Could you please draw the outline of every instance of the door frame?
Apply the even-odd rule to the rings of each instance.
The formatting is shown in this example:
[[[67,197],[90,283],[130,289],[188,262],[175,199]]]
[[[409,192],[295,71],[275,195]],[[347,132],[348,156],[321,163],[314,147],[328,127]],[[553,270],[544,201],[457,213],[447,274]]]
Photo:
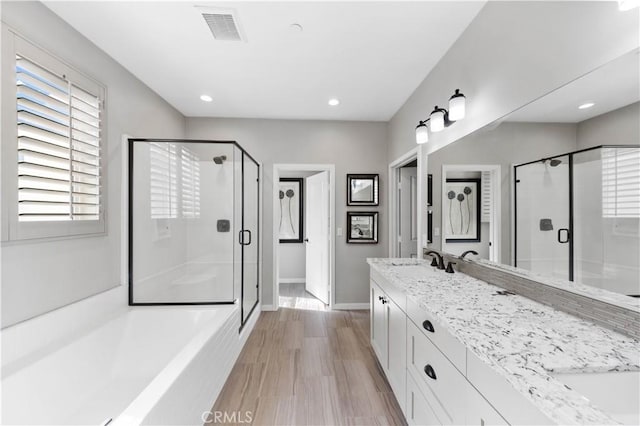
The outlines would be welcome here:
[[[468,164],[458,164],[454,165],[448,164],[442,164],[441,181],[442,186],[441,195],[441,199],[446,193],[446,180],[447,172],[459,171],[462,172],[485,172],[487,171],[491,173],[491,189],[493,198],[494,206],[490,223],[491,233],[490,239],[492,243],[490,249],[490,254],[493,254],[492,262],[502,263],[501,219],[502,200],[501,199],[501,182],[502,178],[501,165],[497,164],[482,164],[478,165]],[[445,251],[446,241],[442,231],[441,242],[441,251]],[[441,209],[441,230],[445,230],[445,219]],[[444,201],[440,200],[441,207]]]
[[[422,219],[420,214],[423,196],[422,192],[423,188],[422,179],[423,175],[422,158],[422,146],[417,146],[390,163],[388,167],[389,185],[389,226],[388,230],[389,236],[389,257],[394,258],[399,256],[398,245],[398,199],[397,195],[399,183],[400,168],[415,160],[417,161],[417,200],[416,204],[418,211],[416,212],[417,224],[417,248],[418,258],[421,258],[422,246]]]
[[[335,229],[336,225],[335,198],[336,194],[335,187],[335,164],[280,164],[273,164],[273,181],[272,200],[277,200],[279,193],[278,183],[280,179],[280,173],[285,171],[292,172],[320,172],[327,171],[329,174],[329,234],[330,238],[329,251],[329,289],[330,293],[329,302],[329,308],[333,309],[335,302],[335,250],[336,236]],[[273,285],[272,296],[272,310],[279,310],[279,258],[278,217],[278,203],[272,202],[272,246],[273,258],[272,269],[273,273],[272,280]]]

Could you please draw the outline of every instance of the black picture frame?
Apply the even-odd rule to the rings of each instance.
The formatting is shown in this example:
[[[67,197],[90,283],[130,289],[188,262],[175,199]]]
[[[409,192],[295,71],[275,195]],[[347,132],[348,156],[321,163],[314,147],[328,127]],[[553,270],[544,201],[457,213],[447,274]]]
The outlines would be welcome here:
[[[305,201],[304,196],[304,178],[279,178],[279,199],[274,201],[281,204],[280,216],[279,243],[302,243],[304,238],[304,205]]]
[[[481,242],[481,179],[475,178],[447,178],[445,184],[445,190],[442,197],[443,203],[442,213],[445,220],[445,225],[442,233],[447,243],[456,243],[477,242]],[[460,215],[457,214],[459,207]],[[454,205],[459,202],[459,206]]]
[[[378,212],[371,211],[369,212],[363,212],[349,211],[347,214],[347,227],[346,242],[350,244],[378,244]]]
[[[347,206],[379,206],[379,174],[347,174]],[[369,194],[366,190],[367,182],[371,182],[370,185],[371,189]],[[364,190],[358,190],[359,187],[364,187]]]

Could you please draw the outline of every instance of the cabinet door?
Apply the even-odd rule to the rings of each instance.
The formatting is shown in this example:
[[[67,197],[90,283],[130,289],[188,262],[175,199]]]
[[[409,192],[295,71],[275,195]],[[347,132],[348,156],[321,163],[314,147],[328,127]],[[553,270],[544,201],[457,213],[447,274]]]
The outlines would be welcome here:
[[[371,343],[374,350],[382,367],[386,371],[388,367],[388,362],[387,341],[388,337],[387,322],[387,313],[386,294],[371,280]]]
[[[388,317],[388,365],[387,378],[400,405],[404,414],[406,415],[406,403],[405,399],[406,389],[406,314],[392,301],[388,298],[388,302],[384,305],[388,307],[387,313]]]
[[[500,415],[482,396],[471,384],[468,384],[467,389],[467,413],[466,424],[469,425],[485,426],[492,425],[509,425]]]
[[[430,405],[427,401],[410,375],[407,375],[407,399],[406,403],[407,407],[407,411],[405,415],[407,422],[410,426],[439,426],[442,424],[435,415]]]

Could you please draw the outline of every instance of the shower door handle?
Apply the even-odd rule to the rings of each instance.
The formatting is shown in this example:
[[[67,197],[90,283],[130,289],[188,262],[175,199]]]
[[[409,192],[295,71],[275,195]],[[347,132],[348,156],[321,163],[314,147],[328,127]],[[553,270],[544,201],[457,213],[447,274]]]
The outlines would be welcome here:
[[[242,245],[250,245],[252,240],[252,235],[250,230],[243,230],[239,231],[239,244]],[[245,233],[248,233],[248,242],[245,242],[245,238],[244,237]]]
[[[565,228],[559,228],[557,234],[557,241],[562,244],[567,243],[569,242],[570,238],[570,233],[569,229]],[[563,236],[563,232],[564,234],[564,239]]]

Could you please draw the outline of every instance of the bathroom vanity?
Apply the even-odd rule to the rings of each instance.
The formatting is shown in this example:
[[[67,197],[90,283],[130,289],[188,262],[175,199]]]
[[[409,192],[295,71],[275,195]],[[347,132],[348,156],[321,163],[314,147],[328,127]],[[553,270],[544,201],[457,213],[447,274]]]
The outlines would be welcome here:
[[[459,272],[451,274],[430,266],[427,261],[418,259],[367,259],[370,267],[371,343],[379,362],[410,425],[465,424],[640,424],[640,341]]]

